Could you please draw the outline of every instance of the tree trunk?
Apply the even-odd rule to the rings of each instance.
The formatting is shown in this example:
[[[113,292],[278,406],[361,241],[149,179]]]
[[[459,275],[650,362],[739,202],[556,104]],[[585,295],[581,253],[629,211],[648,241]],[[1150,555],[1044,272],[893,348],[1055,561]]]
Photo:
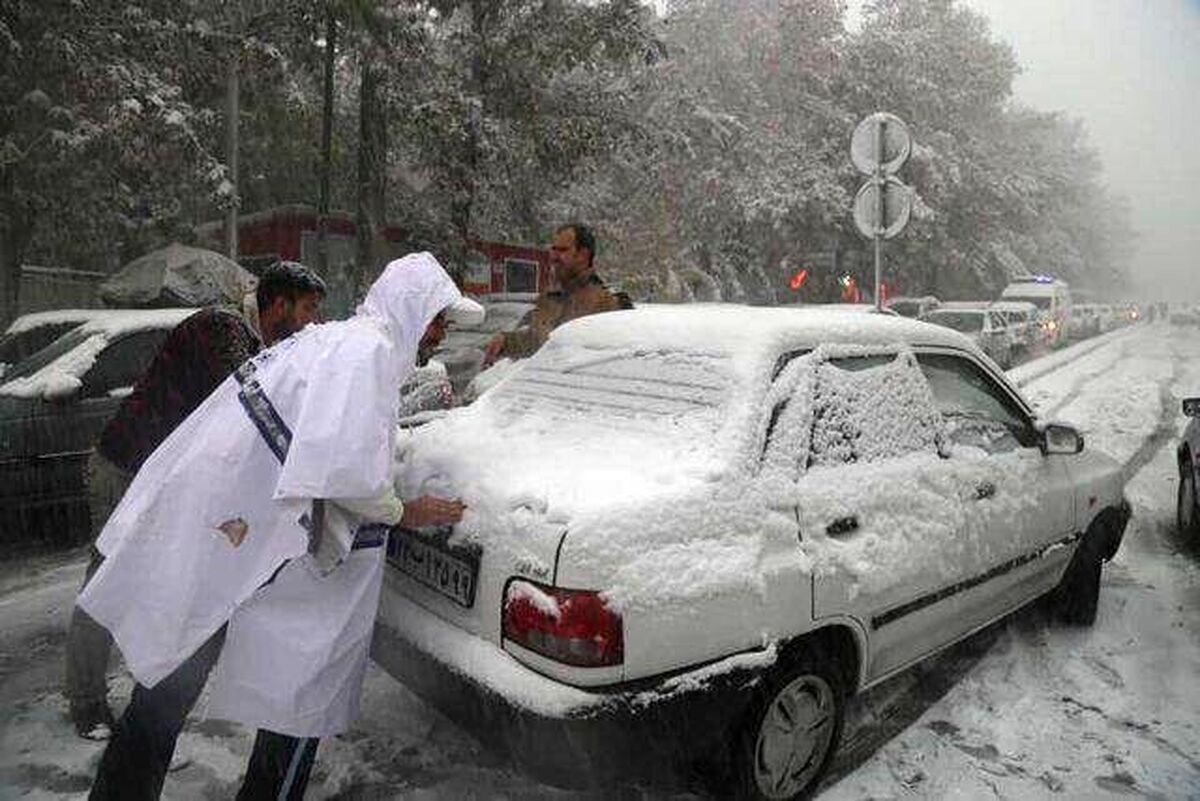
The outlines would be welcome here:
[[[494,10],[491,0],[471,0],[472,41],[465,125],[466,135],[462,160],[455,171],[459,175],[457,196],[452,206],[452,223],[455,229],[457,243],[450,267],[451,276],[461,285],[465,273],[474,234],[474,207],[478,189],[477,177],[481,159],[483,122],[485,117],[484,101],[488,82],[489,62],[487,33]]]
[[[21,266],[24,260],[25,251],[32,237],[33,222],[29,215],[15,199],[15,180],[11,169],[0,172],[0,248],[0,333],[19,315]]]
[[[0,330],[4,330],[17,315],[19,299],[20,261],[16,254],[15,241],[15,227],[7,214],[0,213]]]
[[[334,76],[337,24],[333,2],[330,0],[326,5],[326,28],[321,157],[319,173],[318,227],[317,238],[317,270],[320,275],[327,276],[328,264],[328,217],[330,209],[333,111],[334,93]]]
[[[372,63],[369,55],[363,59],[360,87],[360,135],[358,159],[356,227],[357,243],[356,271],[351,278],[353,292],[357,297],[375,277],[379,267],[379,237],[387,223],[386,198],[387,111],[383,97],[380,71]]]

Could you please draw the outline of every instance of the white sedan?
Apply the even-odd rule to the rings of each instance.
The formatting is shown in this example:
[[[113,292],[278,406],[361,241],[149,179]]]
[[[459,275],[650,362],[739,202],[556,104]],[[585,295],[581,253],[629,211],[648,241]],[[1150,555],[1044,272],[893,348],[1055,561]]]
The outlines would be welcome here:
[[[543,780],[570,786],[653,781],[701,766],[726,796],[778,799],[798,798],[816,786],[837,745],[846,699],[1048,593],[1070,623],[1094,620],[1102,563],[1116,553],[1129,515],[1118,464],[1084,445],[1074,428],[1039,423],[1017,391],[968,338],[947,329],[891,316],[838,311],[698,305],[648,308],[584,317],[557,330],[546,346],[472,406],[404,435],[399,450],[402,495],[432,492],[462,496],[470,510],[454,531],[394,531],[373,656],[395,677]]]

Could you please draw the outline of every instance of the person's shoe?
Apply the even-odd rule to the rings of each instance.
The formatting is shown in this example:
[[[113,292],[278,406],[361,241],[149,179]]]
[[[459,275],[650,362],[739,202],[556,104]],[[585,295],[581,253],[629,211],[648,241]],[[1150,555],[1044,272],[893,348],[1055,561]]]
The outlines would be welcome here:
[[[111,739],[114,719],[106,700],[92,703],[71,706],[71,716],[76,732],[82,738],[95,741]]]

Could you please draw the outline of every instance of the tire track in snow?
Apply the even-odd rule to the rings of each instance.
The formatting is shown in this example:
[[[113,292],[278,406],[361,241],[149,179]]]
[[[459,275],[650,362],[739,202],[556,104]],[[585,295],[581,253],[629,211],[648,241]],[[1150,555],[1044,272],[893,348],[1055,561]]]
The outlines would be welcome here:
[[[1084,388],[1109,373],[1113,368],[1115,364],[1128,357],[1128,340],[1121,340],[1119,352],[1113,361],[1096,370],[1084,374],[1071,384],[1067,394],[1047,408],[1040,416],[1045,419],[1051,420],[1063,409],[1067,407],[1081,396]]]
[[[1155,457],[1160,449],[1177,436],[1175,421],[1176,417],[1177,399],[1172,388],[1180,380],[1183,356],[1173,344],[1167,346],[1171,352],[1171,375],[1161,380],[1159,385],[1160,413],[1157,426],[1151,434],[1142,444],[1122,465],[1122,480],[1125,484]]]

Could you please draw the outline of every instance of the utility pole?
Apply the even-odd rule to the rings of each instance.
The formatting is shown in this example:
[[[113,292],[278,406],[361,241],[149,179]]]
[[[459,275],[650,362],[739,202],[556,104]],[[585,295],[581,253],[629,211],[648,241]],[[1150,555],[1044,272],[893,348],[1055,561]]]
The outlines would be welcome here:
[[[321,158],[319,174],[319,187],[317,249],[317,270],[320,275],[327,276],[328,262],[328,219],[330,208],[334,78],[337,21],[332,0],[326,3],[326,20],[323,115],[322,128]]]

